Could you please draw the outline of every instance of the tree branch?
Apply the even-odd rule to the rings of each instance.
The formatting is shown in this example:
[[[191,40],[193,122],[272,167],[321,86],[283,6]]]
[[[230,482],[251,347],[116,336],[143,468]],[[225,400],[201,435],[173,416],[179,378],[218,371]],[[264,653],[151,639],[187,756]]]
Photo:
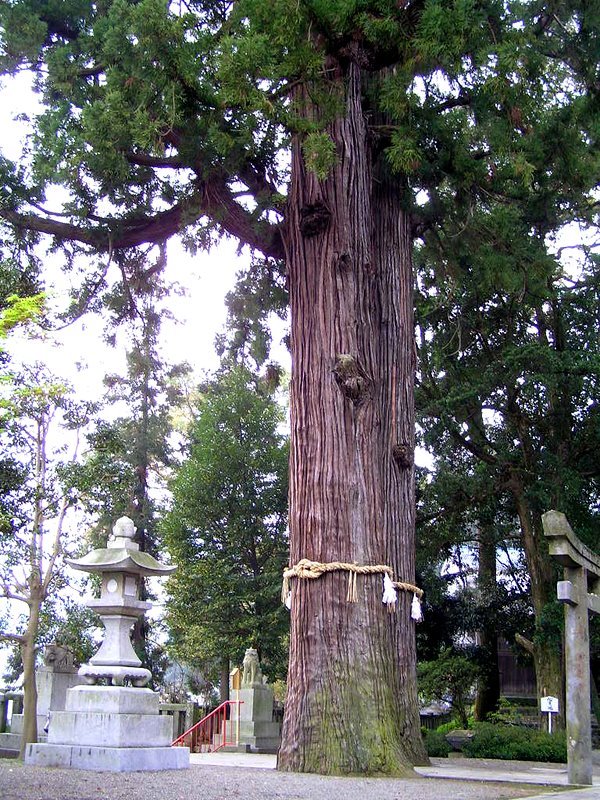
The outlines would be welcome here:
[[[198,190],[166,211],[136,219],[117,219],[103,218],[99,226],[92,229],[57,220],[7,209],[0,210],[0,216],[18,228],[23,228],[54,236],[62,240],[79,242],[102,252],[131,248],[144,244],[157,244],[180,232],[186,225],[194,223],[204,216],[209,216],[228,233],[236,237],[243,243],[262,252],[265,256],[280,259],[284,256],[283,243],[279,227],[263,220],[258,221],[253,218],[251,213],[238,204],[222,176],[218,176],[199,186]]]
[[[142,153],[127,152],[125,155],[129,163],[141,166],[146,166],[158,169],[166,168],[173,169],[185,169],[187,165],[178,157],[165,157],[161,158]]]
[[[8,633],[0,631],[0,640],[5,641],[13,641],[19,644],[23,643],[24,637],[20,635]]]
[[[109,246],[109,232],[105,231],[106,242],[100,231],[87,229],[73,224],[45,218],[32,214],[23,213],[7,209],[3,209],[0,213],[1,217],[17,228],[35,231],[54,236],[64,240],[75,241],[88,245],[102,251],[107,250]]]
[[[534,647],[533,642],[526,638],[519,633],[515,633],[515,639],[516,643],[520,645],[525,651],[531,655],[534,655]]]
[[[487,452],[482,448],[461,434],[455,429],[451,429],[450,434],[453,438],[473,455],[475,456],[485,463],[496,467],[499,463],[497,458]]]
[[[468,93],[461,92],[458,96],[449,99],[431,108],[434,113],[439,113],[459,107],[466,107],[472,104],[472,96]]]
[[[266,256],[281,260],[284,256],[283,242],[279,227],[262,220],[255,220],[249,212],[236,202],[232,192],[224,180],[217,180],[206,183],[206,206],[210,216],[226,231],[251,247],[260,251]]]
[[[95,77],[101,74],[106,71],[106,66],[102,64],[98,64],[89,67],[80,69],[77,74],[78,76],[83,78],[88,77]]]
[[[0,594],[0,597],[3,597],[4,599],[17,601],[22,602],[27,604],[29,601],[27,597],[18,594],[12,591],[9,586],[5,583]]]

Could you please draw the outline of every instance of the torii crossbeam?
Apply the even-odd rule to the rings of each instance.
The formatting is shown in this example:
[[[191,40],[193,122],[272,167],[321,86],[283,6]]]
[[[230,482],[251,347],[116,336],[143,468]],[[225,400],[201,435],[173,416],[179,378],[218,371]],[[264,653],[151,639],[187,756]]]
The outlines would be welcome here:
[[[567,737],[568,779],[571,784],[592,785],[592,763],[589,632],[588,612],[600,613],[600,558],[580,541],[571,528],[564,514],[556,511],[548,511],[542,518],[544,532],[549,541],[549,552],[564,567],[564,580],[557,582],[557,597],[565,606],[566,729]]]

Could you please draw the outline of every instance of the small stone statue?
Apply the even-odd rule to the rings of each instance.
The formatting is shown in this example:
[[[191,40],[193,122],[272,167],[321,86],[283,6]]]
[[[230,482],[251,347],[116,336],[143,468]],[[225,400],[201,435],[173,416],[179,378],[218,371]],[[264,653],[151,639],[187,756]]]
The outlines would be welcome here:
[[[45,666],[49,667],[54,672],[70,672],[73,667],[74,659],[73,654],[68,647],[54,643],[46,646],[44,650],[43,658]]]
[[[250,688],[250,687],[263,684],[263,677],[259,662],[257,650],[253,648],[248,648],[245,652],[243,663],[242,688]]]

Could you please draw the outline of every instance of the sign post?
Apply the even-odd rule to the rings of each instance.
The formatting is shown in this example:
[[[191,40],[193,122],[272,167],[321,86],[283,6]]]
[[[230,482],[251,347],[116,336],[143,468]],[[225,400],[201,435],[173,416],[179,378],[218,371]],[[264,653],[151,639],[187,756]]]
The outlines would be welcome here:
[[[235,691],[236,707],[236,747],[239,746],[240,730],[240,710],[239,691],[241,687],[242,675],[242,671],[238,668],[236,668],[230,672],[230,681],[231,689]]]
[[[552,734],[552,715],[558,713],[559,713],[559,702],[557,697],[547,696],[540,698],[540,707],[542,713],[548,713],[548,733]]]

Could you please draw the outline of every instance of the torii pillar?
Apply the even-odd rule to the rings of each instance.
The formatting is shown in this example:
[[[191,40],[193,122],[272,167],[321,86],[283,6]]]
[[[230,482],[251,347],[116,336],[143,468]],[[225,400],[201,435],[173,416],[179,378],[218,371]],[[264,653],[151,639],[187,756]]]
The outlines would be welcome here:
[[[569,784],[592,785],[592,758],[589,633],[588,612],[600,613],[600,558],[580,541],[571,528],[564,514],[556,511],[548,511],[542,518],[544,532],[549,541],[549,551],[564,567],[564,580],[557,582],[557,599],[564,603],[565,628],[566,722],[568,769]]]

